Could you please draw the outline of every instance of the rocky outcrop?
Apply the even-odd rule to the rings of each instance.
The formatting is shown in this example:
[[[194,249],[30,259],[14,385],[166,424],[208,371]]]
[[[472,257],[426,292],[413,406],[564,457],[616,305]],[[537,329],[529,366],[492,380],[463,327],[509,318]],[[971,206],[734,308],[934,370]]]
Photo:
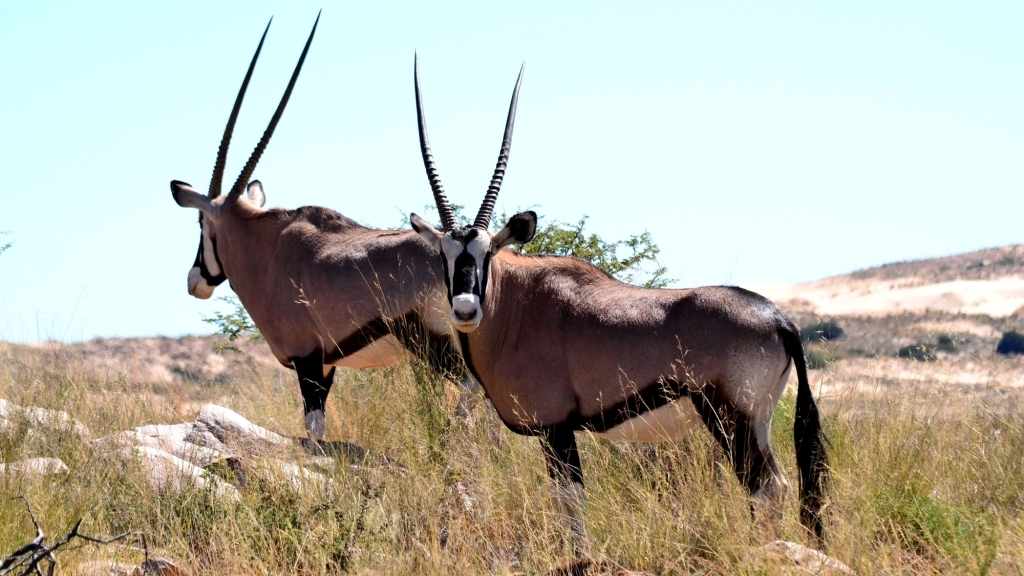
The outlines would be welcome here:
[[[804,573],[825,576],[855,576],[854,571],[845,564],[819,551],[792,542],[777,540],[764,546],[762,550],[771,558],[794,565]]]
[[[224,407],[208,403],[202,407],[190,431],[185,437],[185,441],[222,452],[237,450],[250,454],[263,454],[294,445],[293,440],[256,425],[234,411]]]
[[[36,407],[23,407],[12,403],[4,399],[0,399],[0,434],[10,433],[22,422],[31,429],[41,428],[72,433],[81,438],[85,439],[90,437],[90,430],[73,418],[67,412]]]
[[[18,473],[23,475],[42,476],[57,474],[64,474],[68,472],[70,468],[61,460],[56,458],[40,457],[7,463],[0,463],[0,474],[9,473]]]

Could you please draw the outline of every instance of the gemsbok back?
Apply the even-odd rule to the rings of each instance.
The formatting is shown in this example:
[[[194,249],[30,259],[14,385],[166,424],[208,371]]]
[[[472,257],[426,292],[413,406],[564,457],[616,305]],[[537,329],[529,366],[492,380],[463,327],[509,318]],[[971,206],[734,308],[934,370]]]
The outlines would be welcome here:
[[[390,366],[403,360],[407,349],[429,361],[435,369],[457,382],[463,371],[446,318],[442,272],[432,253],[412,230],[377,230],[364,227],[333,211],[318,207],[305,207],[294,210],[264,209],[265,195],[258,179],[247,184],[288,102],[316,30],[315,23],[286,90],[260,142],[226,195],[220,194],[227,151],[239,110],[269,27],[269,22],[250,64],[228,120],[216,160],[208,195],[203,195],[184,182],[171,181],[172,196],[181,207],[198,208],[201,236],[196,260],[188,275],[188,293],[203,300],[210,297],[217,286],[227,279],[280,363],[297,371],[305,412],[305,423],[308,439],[319,444],[325,435],[324,408],[337,366],[360,368]]]
[[[536,213],[516,213],[497,234],[488,229],[507,164],[522,73],[521,69],[513,94],[497,165],[473,225],[459,227],[436,172],[426,138],[417,76],[416,89],[422,153],[442,224],[440,231],[413,213],[410,226],[432,247],[444,267],[450,321],[457,330],[461,353],[473,376],[483,387],[504,423],[516,433],[540,436],[551,478],[556,482],[560,506],[578,537],[585,536],[584,525],[573,505],[583,498],[583,476],[574,431],[590,431],[603,438],[628,441],[668,441],[680,439],[702,426],[708,429],[729,457],[736,475],[752,496],[752,509],[779,513],[788,484],[769,444],[773,411],[795,366],[798,383],[794,434],[800,481],[800,515],[803,524],[820,540],[822,533],[822,509],[828,466],[818,410],[811,391],[798,329],[772,301],[739,287],[724,286],[683,289],[651,289],[624,284],[589,263],[570,257],[525,255],[501,248],[530,241],[536,232]]]

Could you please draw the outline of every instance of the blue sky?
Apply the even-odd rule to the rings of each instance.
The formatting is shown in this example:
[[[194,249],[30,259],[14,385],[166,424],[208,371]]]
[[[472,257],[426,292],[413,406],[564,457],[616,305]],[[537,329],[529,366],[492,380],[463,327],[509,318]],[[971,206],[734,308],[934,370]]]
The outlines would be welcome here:
[[[451,3],[442,5],[326,2],[316,38],[288,109],[255,174],[264,184],[270,206],[326,205],[369,225],[395,227],[431,200],[417,145],[412,80],[413,51],[418,50],[432,145],[449,195],[455,202],[475,206],[484,192],[496,157],[509,95],[521,61],[527,60],[512,154],[498,210],[536,207],[546,217],[570,221],[589,213],[592,230],[612,239],[648,229],[678,285],[804,281],[896,260],[935,256],[1024,241],[1024,5],[1008,3],[601,3]],[[20,341],[210,332],[200,318],[223,305],[188,297],[185,280],[199,240],[196,213],[173,204],[167,182],[177,178],[205,188],[230,106],[267,18],[275,17],[235,132],[226,178],[232,181],[267,124],[321,3],[245,2],[48,3],[17,0],[0,5],[0,228],[15,245],[0,257],[0,339]]]

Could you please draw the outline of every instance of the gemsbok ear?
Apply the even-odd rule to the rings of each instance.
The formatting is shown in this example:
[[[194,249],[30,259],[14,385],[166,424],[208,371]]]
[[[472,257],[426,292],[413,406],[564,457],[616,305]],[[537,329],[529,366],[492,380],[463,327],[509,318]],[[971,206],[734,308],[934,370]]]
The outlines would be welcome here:
[[[410,224],[414,231],[415,231],[436,250],[440,251],[440,245],[441,239],[445,232],[439,231],[421,218],[413,212],[410,216]]]
[[[258,207],[264,207],[266,200],[265,195],[260,180],[254,180],[248,184],[247,191],[248,198]]]
[[[528,211],[512,216],[503,229],[493,236],[491,244],[491,253],[495,254],[504,247],[514,244],[524,244],[532,240],[536,232],[537,218],[536,212]]]
[[[213,204],[210,198],[192,188],[190,184],[180,181],[174,180],[170,184],[172,195],[176,203],[181,207],[198,209],[204,213],[212,215],[216,213],[216,208]]]

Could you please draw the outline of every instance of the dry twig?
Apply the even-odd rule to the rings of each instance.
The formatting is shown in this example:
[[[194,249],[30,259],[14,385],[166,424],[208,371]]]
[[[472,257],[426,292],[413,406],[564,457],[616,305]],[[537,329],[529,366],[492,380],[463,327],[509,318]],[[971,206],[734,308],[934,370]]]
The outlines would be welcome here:
[[[25,503],[29,515],[36,530],[36,538],[13,552],[0,562],[0,576],[14,575],[17,571],[17,576],[44,575],[39,564],[46,562],[46,576],[52,576],[57,564],[57,560],[54,554],[57,550],[71,542],[76,538],[92,544],[105,545],[134,536],[138,537],[141,541],[146,562],[149,561],[148,547],[145,536],[141,531],[130,531],[108,538],[99,538],[82,534],[78,530],[83,520],[79,519],[70,530],[61,538],[51,545],[47,544],[45,535],[35,515],[27,498],[21,494],[14,498],[21,498]]]

